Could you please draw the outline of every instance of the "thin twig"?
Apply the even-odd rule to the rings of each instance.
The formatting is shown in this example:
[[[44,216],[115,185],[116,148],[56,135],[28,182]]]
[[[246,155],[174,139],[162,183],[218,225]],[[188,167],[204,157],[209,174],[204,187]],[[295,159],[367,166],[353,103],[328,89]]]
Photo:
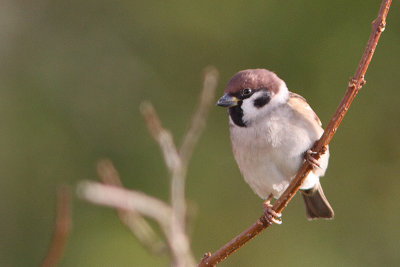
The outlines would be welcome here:
[[[184,227],[186,208],[185,200],[184,179],[181,159],[179,155],[171,134],[162,127],[160,120],[153,106],[147,102],[141,104],[140,110],[146,121],[149,131],[153,137],[158,143],[162,151],[167,167],[171,174],[171,203],[174,215],[179,223]]]
[[[133,233],[142,245],[146,248],[152,253],[156,254],[160,254],[166,251],[166,245],[160,238],[142,215],[136,211],[128,211],[124,209],[117,209],[117,214],[122,223]],[[107,159],[103,159],[98,162],[97,167],[97,172],[99,177],[105,184],[112,185],[118,187],[123,187],[118,173],[111,161]]]
[[[52,267],[57,265],[61,258],[64,250],[71,227],[71,203],[70,197],[69,188],[65,186],[61,186],[57,191],[57,203],[56,218],[55,227],[50,247],[48,252],[43,261],[41,265],[43,267]]]
[[[165,233],[169,232],[170,221],[172,210],[166,203],[158,199],[137,191],[129,190],[96,182],[83,181],[78,184],[77,191],[78,196],[92,203],[124,210],[137,212],[155,220],[161,227]]]
[[[198,106],[192,118],[190,127],[185,136],[179,151],[183,164],[186,167],[191,157],[194,148],[198,140],[201,135],[206,123],[207,116],[209,112],[210,108],[214,102],[215,98],[215,92],[217,87],[218,77],[218,72],[216,68],[211,66],[207,68],[206,67],[205,72],[203,86]]]
[[[386,24],[386,19],[391,2],[391,0],[383,0],[377,17],[372,24],[372,30],[368,42],[354,76],[350,80],[347,90],[336,111],[327,126],[322,136],[314,145],[312,150],[316,152],[315,159],[319,159],[324,152],[326,147],[332,138],[357,93],[365,83],[364,77],[374,52],[380,36],[384,29]],[[249,241],[270,225],[265,220],[263,215],[255,223],[228,243],[213,254],[206,253],[198,266],[214,266],[220,262]],[[289,186],[279,198],[274,202],[273,209],[280,214],[295,194],[313,167],[306,160]]]
[[[185,181],[187,166],[193,150],[205,126],[205,120],[214,98],[218,75],[215,68],[210,67],[205,70],[204,81],[198,108],[194,114],[190,127],[184,138],[179,153],[170,133],[162,127],[160,120],[155,110],[151,104],[146,102],[141,104],[141,111],[147,124],[149,131],[161,148],[166,164],[171,176],[171,203],[172,209],[171,230],[173,250],[175,252],[175,264],[179,266],[178,262],[182,257],[187,259],[185,266],[191,265],[195,267],[195,261],[191,260],[193,257],[190,248],[186,231],[186,211],[185,188]]]
[[[173,172],[171,171],[181,168],[181,161],[175,145],[172,137],[171,133],[163,128],[161,124],[160,120],[154,108],[151,103],[147,102],[143,102],[140,106],[140,110],[144,118],[148,128],[149,132],[159,145],[163,154],[165,163],[169,171]]]
[[[86,181],[78,184],[78,196],[92,203],[129,211],[136,211],[143,215],[155,220],[160,226],[167,239],[173,257],[174,265],[178,267],[195,266],[194,259],[191,253],[188,240],[186,235],[181,236],[177,236],[176,233],[171,232],[171,227],[173,215],[172,208],[159,199],[149,196],[141,192],[125,189],[99,183]]]
[[[175,266],[185,266],[186,264],[180,261],[189,261],[188,266],[195,266],[195,262],[191,252],[189,242],[185,232],[186,209],[185,192],[184,188],[185,182],[181,159],[178,153],[171,134],[162,127],[158,116],[153,106],[149,103],[146,102],[141,104],[141,111],[147,124],[149,131],[158,143],[163,153],[165,161],[171,175],[171,204],[172,208],[170,229],[171,239],[169,240],[172,246],[171,250],[173,251]]]
[[[123,189],[117,172],[110,161],[101,161],[98,166],[99,175],[106,185],[92,182],[81,182],[78,186],[78,195],[90,202],[116,208],[121,219],[141,241],[144,244],[152,245],[155,234],[142,215],[153,219],[158,223],[165,234],[175,267],[186,267],[197,266],[190,248],[190,244],[186,229],[186,218],[185,179],[188,163],[194,148],[204,128],[206,118],[214,98],[218,75],[217,70],[211,66],[205,70],[203,88],[198,107],[193,115],[190,127],[185,135],[179,154],[170,132],[164,129],[156,112],[152,105],[147,102],[142,103],[140,109],[145,120],[150,133],[160,147],[168,170],[171,177],[171,207],[159,200],[139,192]],[[143,232],[148,233],[143,236]]]

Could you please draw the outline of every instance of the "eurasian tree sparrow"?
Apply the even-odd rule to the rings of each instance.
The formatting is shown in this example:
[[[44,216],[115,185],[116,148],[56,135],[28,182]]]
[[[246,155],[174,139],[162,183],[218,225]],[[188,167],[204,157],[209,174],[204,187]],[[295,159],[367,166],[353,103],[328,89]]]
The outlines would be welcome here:
[[[266,200],[265,212],[270,222],[280,223],[275,219],[277,215],[270,207],[269,200],[280,196],[287,187],[296,174],[315,141],[319,139],[323,132],[320,120],[303,97],[289,91],[285,83],[274,73],[265,69],[250,69],[241,71],[234,75],[228,83],[225,90],[225,94],[218,100],[217,105],[228,108],[229,117],[230,135],[234,157],[245,180],[257,195]],[[316,218],[333,218],[334,213],[324,194],[318,178],[323,176],[328,165],[329,153],[328,148],[318,161],[313,162],[314,167],[300,188],[306,208],[306,215],[309,220]],[[310,161],[314,159],[308,154]]]

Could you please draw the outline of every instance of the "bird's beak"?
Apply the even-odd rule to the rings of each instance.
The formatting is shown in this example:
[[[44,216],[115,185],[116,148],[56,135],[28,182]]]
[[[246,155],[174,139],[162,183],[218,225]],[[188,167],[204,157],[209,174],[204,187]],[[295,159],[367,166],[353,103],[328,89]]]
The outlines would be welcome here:
[[[217,105],[223,107],[231,107],[236,106],[239,100],[239,99],[226,93],[218,100]]]

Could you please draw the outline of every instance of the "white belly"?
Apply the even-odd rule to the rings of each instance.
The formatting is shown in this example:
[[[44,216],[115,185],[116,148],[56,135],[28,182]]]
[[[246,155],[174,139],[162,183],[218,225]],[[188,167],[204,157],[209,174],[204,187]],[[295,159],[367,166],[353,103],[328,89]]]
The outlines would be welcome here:
[[[303,162],[304,156],[304,152],[311,147],[313,143],[318,137],[313,140],[303,139],[307,134],[301,132],[301,129],[292,129],[283,120],[278,124],[276,129],[271,129],[270,125],[263,127],[239,127],[235,125],[230,126],[231,139],[234,155],[240,170],[245,180],[253,190],[257,194],[263,199],[267,198],[271,193],[276,199],[281,195],[297,172]],[[311,174],[306,180],[304,188],[310,188],[318,182],[319,177],[310,173]],[[286,130],[291,129],[291,131]]]

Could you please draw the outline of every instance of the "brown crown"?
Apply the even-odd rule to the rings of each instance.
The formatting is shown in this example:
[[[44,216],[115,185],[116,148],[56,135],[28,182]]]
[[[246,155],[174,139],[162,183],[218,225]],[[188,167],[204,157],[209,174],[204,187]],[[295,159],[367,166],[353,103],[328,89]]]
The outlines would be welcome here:
[[[225,90],[225,93],[229,93],[234,94],[245,88],[256,89],[265,88],[269,90],[274,93],[277,93],[283,81],[274,73],[265,69],[249,69],[240,71],[233,76],[228,83]]]

